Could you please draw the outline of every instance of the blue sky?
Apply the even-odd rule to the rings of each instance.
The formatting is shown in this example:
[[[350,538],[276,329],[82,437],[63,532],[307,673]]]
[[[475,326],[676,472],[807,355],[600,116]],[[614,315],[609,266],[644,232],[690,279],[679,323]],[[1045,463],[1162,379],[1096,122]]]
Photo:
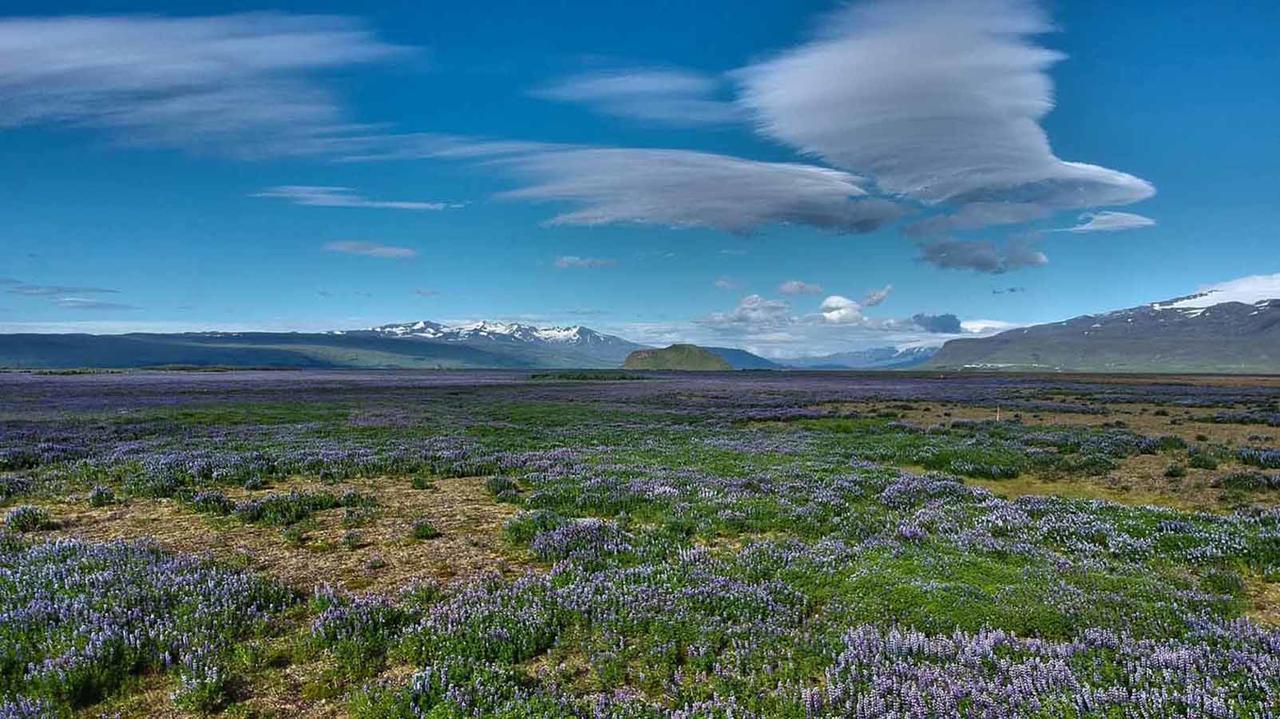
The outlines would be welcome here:
[[[956,329],[931,317],[955,314],[970,332],[1001,325],[1047,321],[1171,297],[1238,276],[1280,272],[1275,245],[1280,169],[1280,63],[1271,34],[1280,17],[1273,3],[1029,2],[1025,0],[803,2],[381,3],[42,3],[8,1],[0,27],[0,331],[110,331],[226,328],[329,329],[411,320],[523,319],[535,323],[579,323],[653,343],[684,338],[788,355],[943,339]]]

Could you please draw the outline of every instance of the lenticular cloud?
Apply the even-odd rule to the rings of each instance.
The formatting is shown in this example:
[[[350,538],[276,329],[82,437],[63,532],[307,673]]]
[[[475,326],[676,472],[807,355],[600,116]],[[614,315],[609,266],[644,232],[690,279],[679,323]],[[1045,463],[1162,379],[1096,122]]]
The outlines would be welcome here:
[[[505,159],[511,171],[532,184],[504,195],[516,199],[566,202],[579,208],[556,216],[552,224],[597,225],[620,223],[656,224],[677,227],[705,227],[743,234],[768,223],[799,223],[839,232],[869,232],[900,215],[897,207],[888,201],[866,197],[857,177],[843,171],[803,164],[761,162],[708,153],[679,150],[605,148],[551,150]]]
[[[1127,204],[1152,196],[1152,184],[1121,171],[1057,158],[1039,121],[1053,108],[1053,88],[1047,70],[1064,56],[1037,44],[1034,38],[1053,29],[1045,12],[1029,0],[890,0],[845,8],[830,17],[824,34],[775,58],[738,71],[743,103],[754,114],[761,132],[844,169],[872,176],[884,191],[929,204],[1011,202],[1061,209]]]

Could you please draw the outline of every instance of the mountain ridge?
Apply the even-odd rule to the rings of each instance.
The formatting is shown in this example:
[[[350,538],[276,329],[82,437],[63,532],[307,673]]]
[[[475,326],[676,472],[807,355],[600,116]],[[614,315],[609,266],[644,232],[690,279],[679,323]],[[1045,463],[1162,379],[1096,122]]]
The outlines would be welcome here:
[[[0,334],[0,366],[23,369],[62,369],[82,367],[133,368],[173,365],[247,367],[347,368],[438,368],[442,369],[495,368],[617,368],[629,353],[644,346],[581,326],[544,328],[508,323],[474,323],[456,328],[427,320],[362,330],[338,330],[326,332],[250,332],[228,331],[173,333],[134,333],[111,335],[75,334]],[[435,327],[441,331],[438,337],[416,336],[387,328],[410,326]]]
[[[1280,373],[1280,275],[1227,282],[1193,294],[1099,314],[1083,315],[1065,320],[1010,330],[989,337],[957,339],[947,342],[922,369],[955,370],[1205,373]]]

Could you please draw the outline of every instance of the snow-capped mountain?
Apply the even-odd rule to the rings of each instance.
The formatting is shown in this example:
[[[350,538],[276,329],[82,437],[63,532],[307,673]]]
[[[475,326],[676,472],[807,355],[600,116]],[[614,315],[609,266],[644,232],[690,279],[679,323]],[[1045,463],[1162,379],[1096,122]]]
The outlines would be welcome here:
[[[345,333],[426,342],[456,344],[507,354],[522,353],[551,366],[617,366],[633,351],[643,346],[612,335],[604,334],[583,326],[560,326],[542,327],[514,322],[480,321],[457,324],[447,324],[425,320],[413,322],[390,324]]]
[[[788,366],[811,369],[904,369],[914,367],[925,362],[933,356],[939,347],[931,346],[883,347],[818,356],[803,357],[785,361]]]
[[[1096,315],[1087,315],[1059,322],[1016,329],[986,338],[950,340],[928,364],[929,368],[1070,371],[1207,372],[1280,373],[1280,274],[1243,278],[1207,287],[1190,295]]]
[[[481,339],[508,339],[529,342],[537,342],[567,345],[606,345],[612,342],[626,342],[619,338],[603,334],[582,326],[564,326],[540,327],[518,323],[492,321],[488,320],[454,325],[449,325],[428,321],[384,325],[371,328],[367,331],[387,336],[406,337],[447,341],[461,341]]]

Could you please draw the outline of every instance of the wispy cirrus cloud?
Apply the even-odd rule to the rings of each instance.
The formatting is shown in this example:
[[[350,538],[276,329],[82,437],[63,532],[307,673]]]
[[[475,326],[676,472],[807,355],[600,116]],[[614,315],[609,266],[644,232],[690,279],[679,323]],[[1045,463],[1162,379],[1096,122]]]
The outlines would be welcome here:
[[[1035,0],[887,0],[849,5],[829,15],[819,36],[770,60],[737,71],[744,106],[754,113],[760,132],[839,167],[872,177],[882,190],[932,206],[944,203],[961,208],[951,227],[1008,223],[1053,210],[1127,204],[1152,196],[1153,185],[1129,174],[1095,165],[1062,160],[1054,154],[1040,121],[1053,107],[1053,88],[1047,70],[1064,56],[1039,44],[1036,37],[1054,29],[1050,19]]]
[[[944,239],[920,245],[919,260],[943,269],[964,269],[993,274],[1001,274],[1018,269],[1042,266],[1048,263],[1048,257],[1030,241],[1023,239],[1011,239],[1002,246],[988,240],[958,240]]]
[[[381,244],[362,241],[337,241],[326,243],[322,248],[328,252],[363,256],[384,259],[412,259],[418,255],[417,250],[407,247]]]
[[[734,278],[727,276],[719,276],[712,283],[716,289],[727,290],[731,290],[739,288],[742,284]]]
[[[418,211],[434,211],[457,207],[460,205],[438,202],[377,200],[361,196],[353,188],[336,186],[318,186],[288,185],[269,188],[253,194],[252,197],[281,199],[296,205],[316,207],[330,207],[409,210]]]
[[[884,287],[867,292],[862,299],[862,304],[867,307],[874,307],[880,305],[889,297],[893,290],[893,284],[886,284]]]
[[[729,100],[721,98],[725,83],[720,78],[689,70],[669,68],[630,68],[594,71],[572,75],[532,91],[535,97],[584,105],[599,113],[631,119],[674,125],[714,125],[742,121],[742,109]]]
[[[425,288],[417,288],[413,290],[413,294],[418,297],[429,298],[437,296],[441,294],[438,290]]]
[[[1151,227],[1156,224],[1155,220],[1141,215],[1125,212],[1101,211],[1080,215],[1079,224],[1072,227],[1056,230],[1062,232],[1080,233],[1103,232],[1111,232]]]
[[[559,269],[593,269],[613,267],[617,265],[617,261],[613,259],[603,258],[584,257],[569,255],[557,257],[553,264]]]
[[[106,310],[129,311],[141,309],[139,307],[129,304],[90,298],[72,297],[58,297],[52,300],[53,304],[61,308],[79,310]]]
[[[572,149],[583,146],[563,143],[519,140],[426,132],[420,133],[386,134],[373,133],[365,136],[344,138],[330,144],[329,148],[337,161],[344,163],[366,163],[408,160],[435,160],[486,161],[501,158]]]
[[[116,294],[120,290],[99,287],[81,286],[50,285],[30,284],[14,281],[5,284],[12,285],[6,291],[11,294],[33,297],[50,297],[77,294],[81,295],[88,294]]]
[[[135,310],[140,308],[129,304],[101,299],[93,296],[119,294],[119,290],[93,286],[33,284],[10,278],[2,278],[0,284],[7,287],[6,292],[10,294],[46,302],[58,308],[78,310]]]
[[[246,155],[308,154],[327,149],[331,142],[362,129],[351,124],[341,103],[319,78],[320,73],[404,56],[407,50],[380,40],[357,20],[340,17],[259,13],[200,17],[164,17],[145,15],[11,18],[0,20],[0,128],[43,124],[100,129],[124,143]]]

